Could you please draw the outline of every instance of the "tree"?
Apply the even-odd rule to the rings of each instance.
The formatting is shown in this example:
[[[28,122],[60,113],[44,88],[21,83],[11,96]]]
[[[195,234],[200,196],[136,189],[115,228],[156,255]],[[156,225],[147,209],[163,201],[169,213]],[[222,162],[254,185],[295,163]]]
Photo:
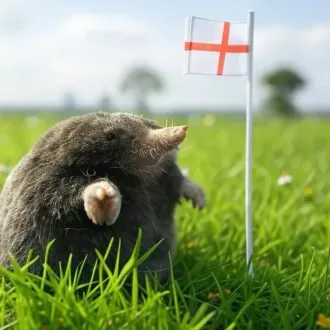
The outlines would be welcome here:
[[[120,85],[120,89],[122,93],[131,93],[135,98],[136,102],[136,106],[137,112],[142,111],[148,112],[147,99],[151,93],[155,93],[160,92],[164,89],[163,81],[159,75],[156,71],[150,68],[142,67],[134,67],[128,71]]]
[[[292,116],[297,114],[297,109],[294,103],[294,96],[297,92],[305,87],[306,83],[305,79],[300,75],[292,68],[281,68],[266,74],[262,79],[262,83],[270,89],[270,95],[266,103],[266,108],[271,112],[281,115]]]
[[[98,104],[98,108],[101,108],[99,109],[106,112],[111,110],[111,102],[110,97],[106,94],[104,93],[101,97]]]
[[[77,105],[76,99],[73,93],[71,92],[66,92],[64,95],[63,100],[63,104],[64,110],[71,111],[76,109]]]

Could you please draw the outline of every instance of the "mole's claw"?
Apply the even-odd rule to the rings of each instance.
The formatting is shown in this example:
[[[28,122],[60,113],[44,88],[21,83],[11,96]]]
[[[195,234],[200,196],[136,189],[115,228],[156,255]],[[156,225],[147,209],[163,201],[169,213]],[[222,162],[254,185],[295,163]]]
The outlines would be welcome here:
[[[105,224],[109,225],[113,225],[117,219],[121,208],[121,196],[118,189],[115,185],[110,183],[106,181],[101,181],[89,185],[85,188],[83,193],[84,205],[85,210],[87,215],[93,223],[101,225]]]
[[[181,191],[182,196],[186,199],[191,201],[193,208],[199,207],[197,208],[202,209],[206,206],[205,194],[204,191],[199,185],[188,179],[185,179]]]

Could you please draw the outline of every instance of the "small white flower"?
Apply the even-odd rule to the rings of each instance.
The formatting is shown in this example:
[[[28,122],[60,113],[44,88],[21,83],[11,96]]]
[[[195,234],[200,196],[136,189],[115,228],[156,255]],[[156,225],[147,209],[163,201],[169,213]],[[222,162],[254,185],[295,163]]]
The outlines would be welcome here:
[[[188,177],[189,175],[189,169],[187,168],[181,168],[181,171],[184,176]]]
[[[277,184],[282,186],[283,185],[291,184],[292,182],[292,178],[289,174],[285,173],[284,173],[278,178],[277,183]]]

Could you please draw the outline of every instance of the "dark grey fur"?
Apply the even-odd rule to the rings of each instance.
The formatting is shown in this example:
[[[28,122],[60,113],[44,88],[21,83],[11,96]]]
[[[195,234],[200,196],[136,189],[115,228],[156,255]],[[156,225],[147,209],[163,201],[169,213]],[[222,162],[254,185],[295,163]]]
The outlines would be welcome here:
[[[161,128],[156,123],[143,117],[127,114],[93,113],[75,117],[59,122],[47,131],[21,160],[8,177],[0,196],[0,264],[9,267],[8,254],[12,254],[23,265],[30,249],[34,249],[36,255],[41,256],[41,261],[34,264],[30,271],[41,274],[45,245],[51,240],[57,239],[51,250],[49,265],[57,271],[59,261],[64,265],[69,255],[73,253],[74,267],[87,256],[86,281],[96,259],[95,248],[103,253],[108,246],[110,238],[121,239],[121,265],[125,262],[131,253],[137,236],[138,228],[142,227],[142,252],[161,239],[165,240],[143,266],[142,271],[148,269],[159,272],[164,281],[168,275],[168,250],[175,254],[174,210],[181,197],[192,200],[193,204],[203,208],[205,203],[203,190],[196,184],[183,176],[176,162],[176,149],[160,145],[154,145],[145,138],[147,130]],[[108,180],[117,186],[122,196],[122,204],[120,213],[114,225],[106,226],[95,225],[87,216],[83,205],[82,192],[85,187],[98,180]],[[108,262],[112,267],[117,250],[113,248]]]

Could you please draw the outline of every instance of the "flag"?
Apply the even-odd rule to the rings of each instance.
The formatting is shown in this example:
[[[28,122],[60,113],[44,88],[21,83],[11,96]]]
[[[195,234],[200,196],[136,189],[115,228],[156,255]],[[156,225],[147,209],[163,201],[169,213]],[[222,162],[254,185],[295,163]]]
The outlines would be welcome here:
[[[226,21],[219,21],[191,16],[186,19],[186,29],[184,49],[185,51],[185,74],[202,74],[211,75],[238,76],[247,75],[249,45],[248,44],[248,25],[246,22],[238,23],[233,23]]]
[[[246,152],[245,167],[245,210],[246,244],[246,260],[249,275],[251,275],[253,270],[252,265],[253,242],[252,227],[252,122],[253,118],[252,111],[252,86],[253,48],[254,22],[254,11],[248,11],[248,22],[236,23],[208,19],[193,16],[186,19],[186,26],[184,47],[185,53],[185,74],[192,74],[224,76],[246,76],[247,85],[246,92],[246,135],[245,148]]]

